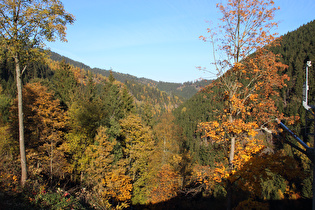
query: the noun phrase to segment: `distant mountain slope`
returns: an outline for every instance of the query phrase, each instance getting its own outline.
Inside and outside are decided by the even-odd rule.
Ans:
[[[59,62],[63,60],[67,63],[75,67],[76,67],[87,70],[91,70],[90,66],[88,66],[80,62],[76,61],[73,60],[67,57],[61,55],[57,53],[50,51],[50,58],[55,61],[59,61]]]
[[[150,84],[153,87],[155,87],[162,91],[163,91],[171,95],[176,95],[182,98],[187,99],[191,98],[195,94],[203,87],[204,87],[212,82],[209,80],[204,80],[192,82],[178,83],[174,83],[159,81],[155,81],[150,79],[144,78],[139,78],[129,74],[125,74],[113,71],[112,70],[114,78],[121,82],[126,83],[126,81],[130,81],[140,83],[146,85]],[[85,64],[71,59],[54,52],[51,52],[51,59],[55,61],[60,61],[65,60],[65,62],[69,64],[83,69],[88,70],[94,73],[103,75],[104,76],[109,77],[110,73],[110,70],[106,70],[98,68],[92,68]]]

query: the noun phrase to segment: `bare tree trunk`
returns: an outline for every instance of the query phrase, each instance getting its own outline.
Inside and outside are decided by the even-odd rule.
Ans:
[[[236,137],[233,135],[231,138],[231,145],[229,157],[229,170],[231,174],[234,167],[233,160],[234,160],[235,152]],[[227,210],[231,210],[232,208],[232,201],[233,191],[232,187],[233,183],[232,184],[230,180],[227,180]],[[233,122],[233,118],[231,114],[229,118],[230,122]]]
[[[51,139],[50,146],[51,147],[50,150],[51,150],[50,153],[50,175],[51,183],[53,178],[52,172],[53,174],[53,143]]]
[[[231,171],[233,168],[233,163],[235,152],[235,137],[232,137],[231,140],[231,145],[229,157],[229,166]]]
[[[18,55],[17,55],[14,56],[16,69],[16,80],[17,84],[18,100],[18,109],[19,129],[19,143],[20,147],[21,165],[21,185],[24,186],[27,179],[27,166],[26,162],[25,143],[24,133],[23,110],[22,90],[22,75],[20,67],[20,61]]]
[[[236,139],[234,135],[231,139],[231,145],[229,157],[229,169],[231,174],[232,172],[232,171],[234,167],[233,163],[235,151],[235,143]],[[233,182],[232,184],[230,180],[227,180],[227,209],[230,210],[232,209],[232,204],[233,188]]]

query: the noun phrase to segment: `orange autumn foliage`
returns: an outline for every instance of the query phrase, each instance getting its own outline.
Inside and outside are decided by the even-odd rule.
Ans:
[[[153,188],[150,193],[150,202],[153,204],[169,200],[177,195],[178,189],[179,189],[180,177],[178,172],[174,171],[174,170],[170,165],[166,164],[162,166],[162,167],[158,172],[157,176],[154,180],[155,186],[154,184]]]
[[[217,167],[211,177],[218,182],[228,179],[228,183],[233,183],[235,174],[245,166],[248,161],[260,154],[262,150],[266,147],[263,138],[258,138],[257,134],[265,133],[269,134],[275,132],[276,128],[275,118],[283,118],[283,115],[278,111],[274,100],[279,97],[279,90],[285,86],[285,81],[291,79],[286,75],[283,72],[287,66],[281,63],[280,56],[269,51],[268,47],[278,44],[274,34],[270,33],[271,29],[278,25],[273,21],[274,13],[279,8],[275,8],[273,0],[227,0],[226,4],[221,3],[217,5],[222,15],[220,27],[208,29],[209,37],[200,36],[203,41],[211,41],[214,51],[214,64],[218,78],[214,84],[221,89],[223,108],[218,114],[215,120],[207,122],[201,122],[199,125],[199,131],[203,132],[203,137],[213,144],[217,144],[226,151],[226,162],[217,163]]]
[[[166,112],[158,119],[158,123],[154,126],[155,146],[153,153],[151,156],[151,162],[149,165],[149,169],[151,176],[149,183],[150,187],[148,195],[148,202],[153,203],[153,204],[166,201],[177,196],[179,190],[183,184],[182,176],[181,178],[180,173],[180,165],[184,159],[180,153],[179,143],[181,140],[178,135],[180,128],[174,123],[175,119],[171,112]]]
[[[221,3],[216,4],[222,15],[220,19],[221,23],[217,28],[208,27],[207,31],[210,35],[209,37],[201,36],[199,38],[204,41],[209,41],[213,44],[220,43],[219,45],[214,47],[223,53],[226,57],[223,59],[215,61],[217,65],[221,65],[225,64],[229,68],[258,49],[273,42],[277,33],[270,34],[271,29],[276,27],[277,23],[273,21],[275,11],[281,9],[274,7],[274,0],[227,0],[225,4]],[[220,72],[222,76],[223,72]]]
[[[63,141],[63,129],[65,129],[67,117],[64,110],[61,108],[59,100],[54,98],[53,92],[49,92],[47,87],[44,86],[39,83],[29,83],[24,86],[23,92],[24,110],[25,131],[27,155],[30,170],[33,174],[46,173],[51,175],[49,176],[63,176],[69,172],[69,166],[64,156],[64,153],[60,146]],[[16,102],[12,108],[13,113],[17,113]],[[17,121],[16,114],[12,118],[13,121]],[[17,131],[18,130],[13,128],[13,131]],[[12,135],[17,135],[15,132]]]

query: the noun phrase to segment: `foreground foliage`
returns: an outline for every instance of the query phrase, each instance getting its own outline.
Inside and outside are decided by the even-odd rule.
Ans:
[[[18,138],[16,93],[14,85],[14,64],[9,55],[4,54],[0,64],[1,85],[0,95],[0,205],[8,209],[119,209],[130,208],[175,209],[186,208],[203,209],[207,208],[222,209],[227,207],[226,197],[231,197],[231,206],[237,209],[252,208],[256,206],[263,209],[274,208],[307,208],[309,203],[305,200],[312,197],[312,168],[310,160],[301,152],[290,147],[285,142],[294,142],[280,132],[274,133],[278,128],[268,121],[274,117],[305,116],[304,112],[297,104],[301,101],[296,93],[304,71],[286,60],[290,60],[296,65],[304,66],[299,61],[293,62],[291,54],[298,53],[284,50],[295,48],[285,41],[304,33],[298,31],[288,35],[279,40],[281,44],[265,49],[257,50],[255,54],[240,60],[227,69],[226,75],[201,91],[191,99],[179,106],[180,102],[179,98],[162,93],[149,86],[139,88],[139,93],[147,93],[146,97],[141,98],[141,94],[131,94],[128,85],[138,88],[136,84],[123,84],[117,81],[111,73],[107,78],[63,62],[47,61],[47,63],[33,62],[23,76],[24,87],[23,91],[25,131],[29,178],[24,189],[20,185],[20,170]],[[305,31],[313,31],[314,21],[298,30]],[[233,159],[230,159],[232,138],[236,138]],[[306,47],[312,46],[314,37],[305,37]],[[293,128],[295,132],[299,132],[304,121]],[[299,60],[307,59],[304,53]],[[304,139],[312,147],[310,139]]]

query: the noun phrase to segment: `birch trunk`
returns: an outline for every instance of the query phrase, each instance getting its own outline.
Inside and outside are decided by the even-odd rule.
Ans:
[[[22,89],[22,75],[20,67],[20,61],[18,55],[14,56],[16,71],[16,78],[18,97],[18,109],[19,129],[19,144],[20,148],[21,164],[21,182],[22,186],[24,186],[27,179],[27,168],[26,159],[25,146],[24,129],[23,108]]]

